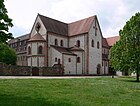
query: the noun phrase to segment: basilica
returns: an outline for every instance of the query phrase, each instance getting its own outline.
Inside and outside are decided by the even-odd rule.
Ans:
[[[43,67],[52,67],[57,64],[61,64],[61,65],[64,69],[64,74],[67,75],[105,75],[109,74],[109,50],[111,45],[109,43],[112,41],[103,37],[102,33],[97,16],[92,16],[84,19],[69,23],[66,23],[38,14],[33,25],[31,30],[28,34],[20,36],[16,38],[9,41],[9,46],[15,49],[17,54],[17,65],[22,66]]]

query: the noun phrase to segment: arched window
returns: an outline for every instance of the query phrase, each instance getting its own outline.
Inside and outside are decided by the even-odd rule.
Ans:
[[[77,40],[77,46],[80,47],[80,40]]]
[[[77,57],[77,63],[80,63],[80,57]]]
[[[38,48],[38,54],[42,54],[43,52],[43,48],[44,47],[40,46]]]
[[[58,64],[60,64],[60,59],[58,59]]]
[[[71,62],[71,58],[69,58],[68,61]]]
[[[60,46],[63,46],[63,40],[60,41]]]
[[[57,58],[55,58],[55,62],[57,62]]]
[[[91,41],[91,46],[94,47],[94,40]]]
[[[97,45],[98,50],[99,49],[100,45],[98,40]]]
[[[31,47],[29,45],[28,50],[28,54],[31,54]]]
[[[58,45],[58,41],[59,40],[55,39],[55,45]]]

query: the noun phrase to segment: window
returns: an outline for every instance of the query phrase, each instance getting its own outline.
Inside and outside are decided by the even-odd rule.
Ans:
[[[60,46],[63,46],[63,40],[60,41]]]
[[[37,23],[35,28],[38,33],[41,27],[41,24],[39,22]]]
[[[77,57],[77,63],[80,63],[80,57]]]
[[[106,60],[106,67],[108,63]]]
[[[97,47],[99,50],[100,45],[99,44],[99,40],[97,43]]]
[[[60,64],[60,59],[58,59],[58,64]]]
[[[94,40],[91,41],[91,46],[94,47]]]
[[[43,53],[43,49],[42,46],[39,46],[38,49],[38,54],[42,54]]]
[[[31,47],[29,45],[28,50],[28,54],[31,54]]]
[[[68,62],[71,62],[71,58],[70,59],[69,57]]]
[[[55,39],[55,45],[58,45],[58,41],[59,40]]]
[[[55,62],[57,62],[57,58],[55,58]]]
[[[102,61],[102,66],[104,66],[104,61]]]
[[[77,40],[77,46],[80,47],[80,40]]]

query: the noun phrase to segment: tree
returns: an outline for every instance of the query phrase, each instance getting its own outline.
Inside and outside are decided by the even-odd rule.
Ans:
[[[124,71],[128,71],[130,73],[135,72],[136,74],[136,78],[139,83],[140,67],[140,14],[139,12],[134,15],[136,16],[132,16],[128,22],[126,22],[126,25],[122,28],[124,29],[120,30],[119,35],[120,35],[120,39],[111,49],[111,57],[110,62],[111,60],[111,66],[116,70]]]
[[[1,42],[0,47],[0,62],[13,65],[16,65],[16,57],[17,59],[16,52],[11,48],[9,48],[6,44],[2,44]]]
[[[13,38],[11,33],[7,32],[9,31],[9,27],[12,27],[13,26],[12,21],[13,20],[9,18],[7,14],[7,9],[6,9],[4,4],[4,0],[0,0],[0,44],[2,42],[3,43],[7,43],[5,42],[9,39],[12,39]]]
[[[11,33],[7,32],[9,31],[9,27],[12,27],[13,26],[12,21],[13,20],[9,18],[7,14],[7,9],[6,9],[4,4],[4,0],[0,0],[0,62],[4,62],[3,63],[15,65],[16,63],[16,55],[15,51],[11,48],[10,48],[5,44],[7,44],[7,40],[10,39],[12,39],[13,38]]]

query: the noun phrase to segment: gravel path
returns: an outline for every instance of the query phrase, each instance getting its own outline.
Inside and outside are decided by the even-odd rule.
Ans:
[[[110,76],[0,76],[0,79],[64,79],[77,78],[93,78],[106,77],[112,77]]]

